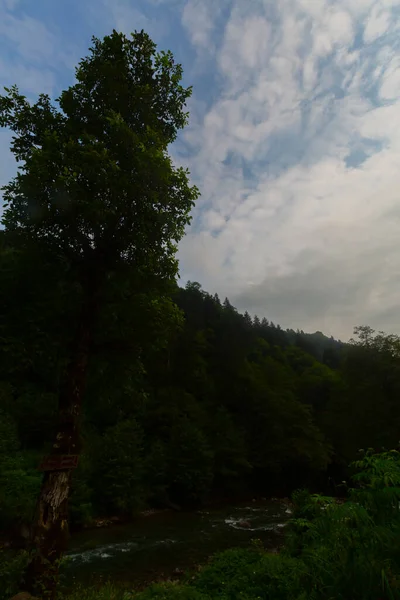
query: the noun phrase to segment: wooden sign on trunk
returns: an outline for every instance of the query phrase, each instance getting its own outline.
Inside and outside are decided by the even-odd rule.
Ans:
[[[77,455],[51,455],[46,457],[45,457],[39,467],[39,471],[47,471],[68,470],[72,469],[77,468],[78,464],[79,456]]]

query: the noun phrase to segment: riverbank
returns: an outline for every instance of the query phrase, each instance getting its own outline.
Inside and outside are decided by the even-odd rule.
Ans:
[[[187,512],[168,509],[148,511],[129,522],[118,522],[114,520],[99,527],[82,530],[71,535],[69,552],[65,555],[60,572],[60,590],[65,597],[78,589],[97,589],[108,582],[117,588],[143,590],[151,584],[165,582],[184,582],[188,570],[197,573],[200,565],[207,564],[210,557],[232,547],[251,548],[254,539],[260,539],[267,550],[275,553],[283,544],[285,524],[290,517],[290,510],[287,500],[273,500],[259,501],[253,499],[247,503],[216,508],[206,507],[202,510]],[[2,553],[2,558],[11,565],[19,552]]]
[[[92,580],[70,580],[70,588],[60,586],[60,596],[67,600],[181,600],[242,599],[298,600],[302,599],[323,600],[330,598],[373,600],[400,600],[400,558],[398,549],[400,482],[400,460],[397,450],[367,457],[357,463],[358,472],[353,478],[362,485],[352,488],[346,500],[310,494],[300,489],[294,496],[294,513],[282,502],[236,506],[223,511],[206,511],[202,514],[177,514],[157,517],[146,521],[155,528],[140,532],[136,526],[134,531],[124,526],[101,530],[95,533],[106,537],[112,535],[114,540],[107,546],[100,546],[98,537],[92,550],[77,552],[69,556],[70,575],[76,576],[84,564]],[[283,536],[285,517],[290,520],[288,535]],[[240,526],[243,518],[249,519],[251,527],[247,529]],[[278,553],[279,541],[285,545]],[[0,600],[9,600],[9,596],[0,596]],[[224,550],[223,544],[231,548]]]
[[[213,556],[202,564],[196,566],[185,572],[180,573],[177,577],[164,577],[134,586],[109,583],[102,584],[99,578],[97,584],[91,587],[79,587],[63,596],[64,600],[206,600],[222,597],[226,598],[241,597],[251,598],[270,597],[260,594],[273,584],[278,590],[282,584],[287,585],[287,578],[291,577],[290,571],[281,575],[286,576],[286,581],[279,581],[276,576],[276,565],[280,562],[284,563],[286,559],[281,560],[276,554],[266,551],[258,542],[249,549],[231,549]],[[221,589],[210,590],[206,588],[226,587],[226,596]],[[254,582],[261,587],[254,596]],[[262,572],[263,577],[262,588],[257,580]],[[253,592],[248,597],[246,591]]]
[[[131,517],[116,516],[108,517],[99,517],[95,518],[90,522],[79,528],[72,529],[72,533],[82,529],[89,530],[136,522],[139,518],[145,518],[161,514],[179,512],[194,512],[200,514],[207,514],[207,510],[217,509],[232,505],[233,500],[219,499],[206,504],[197,510],[188,510],[172,503],[169,507],[156,509],[154,508],[148,508],[139,512],[135,515]],[[248,503],[267,502],[267,497],[257,498],[251,497],[234,501],[241,503],[245,502]],[[272,502],[281,502],[290,507],[292,504],[288,497],[278,498],[274,497],[269,499]]]
[[[302,599],[325,600],[331,598],[374,600],[400,600],[400,563],[398,547],[400,482],[398,453],[384,453],[383,458],[369,457],[358,464],[358,469],[365,468],[356,476],[365,485],[351,489],[350,498],[345,500],[310,494],[303,490],[294,494],[295,510],[282,552],[272,552],[261,539],[250,540],[247,548],[234,548],[215,554],[211,560],[200,561],[201,566],[187,574],[178,573],[168,581],[152,584],[141,592],[136,584],[106,589],[106,595],[99,589],[70,596],[69,600],[187,600],[236,599],[257,600],[264,597],[273,600],[298,600]],[[242,509],[253,515],[252,530],[257,532],[268,528],[259,526],[254,517],[254,513],[262,512],[262,508],[246,506]],[[223,522],[236,530],[240,529],[240,522],[229,517]],[[192,545],[198,542],[192,538]]]
[[[109,517],[101,517],[95,518],[90,522],[86,524],[81,528],[72,529],[72,533],[78,531],[82,529],[88,530],[109,527],[116,525],[120,525],[133,522],[141,518],[146,518],[168,512],[172,512],[174,510],[171,508],[166,508],[164,509],[148,509],[141,511],[136,515],[132,517],[115,516]]]
[[[183,572],[207,561],[210,556],[232,547],[250,547],[252,538],[260,538],[268,549],[277,549],[282,543],[285,524],[290,517],[290,509],[286,501],[277,499],[213,508],[209,507],[200,511],[186,512],[164,511],[152,514],[151,518],[143,517],[132,522],[78,532],[71,536],[70,547],[63,569],[63,581],[66,587],[79,583],[90,585],[98,573],[102,573],[104,581],[146,584],[157,579],[179,578]]]
[[[180,507],[176,507],[164,508],[160,509],[150,508],[143,510],[132,516],[95,517],[88,522],[81,526],[70,527],[70,533],[73,535],[83,530],[88,531],[105,528],[137,522],[138,520],[166,513],[181,511]],[[30,534],[30,528],[25,524],[10,532],[0,532],[0,550],[11,549],[20,550],[26,547]]]
[[[227,507],[231,507],[234,503],[241,504],[247,503],[250,505],[256,505],[269,502],[275,503],[280,502],[289,508],[291,505],[290,499],[286,497],[282,498],[249,497],[245,498],[235,499],[219,498],[207,503],[197,510],[189,510],[172,503],[167,507],[161,508],[147,508],[131,516],[117,516],[95,517],[88,522],[81,526],[72,526],[70,529],[71,537],[84,531],[90,532],[94,530],[110,528],[117,526],[137,524],[142,520],[161,515],[178,513],[187,514],[201,514],[205,515],[214,510],[223,510]],[[0,550],[21,550],[26,548],[30,535],[30,528],[24,523],[20,527],[8,532],[0,532]]]

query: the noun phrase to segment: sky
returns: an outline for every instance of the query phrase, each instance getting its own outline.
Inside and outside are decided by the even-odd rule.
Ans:
[[[187,0],[0,0],[0,86],[15,84],[33,101],[41,91],[55,97],[74,81],[74,67],[90,46],[92,34],[100,37],[116,29],[127,33],[144,28],[161,49],[170,49],[184,68],[184,85],[193,85],[193,95],[189,102],[190,122],[170,150],[175,163],[189,168],[192,180],[202,192],[193,213],[192,223],[179,247],[181,282],[198,281],[206,291],[228,297],[235,307],[287,326],[311,332],[319,330],[347,341],[356,325],[367,324],[376,329],[400,334],[400,0]],[[17,167],[8,150],[10,133],[0,129],[0,186],[14,175]]]

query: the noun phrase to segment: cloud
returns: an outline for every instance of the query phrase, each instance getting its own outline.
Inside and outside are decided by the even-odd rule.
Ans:
[[[367,323],[376,328],[400,333],[397,316],[400,293],[400,258],[398,254],[400,133],[400,0],[260,0],[253,2],[242,0],[83,0],[61,0],[44,11],[39,3],[24,3],[19,0],[0,0],[0,78],[5,85],[16,82],[29,97],[43,91],[53,94],[73,81],[73,65],[86,54],[91,35],[104,36],[114,27],[127,33],[144,27],[160,48],[170,48],[185,70],[185,84],[194,84],[194,94],[189,103],[191,122],[171,149],[174,161],[188,166],[203,195],[193,211],[193,222],[179,250],[182,278],[199,280],[206,290],[228,296],[239,309],[265,316],[282,325],[307,330],[321,330],[347,339],[356,324]],[[5,131],[1,135],[0,185],[15,173],[15,163],[8,152],[9,138]]]
[[[3,38],[7,38],[21,57],[32,62],[39,62],[43,61],[51,63],[54,59],[54,50],[56,46],[55,36],[48,30],[44,24],[26,15],[18,17],[6,12],[0,22],[0,33]]]
[[[384,100],[397,100],[400,96],[400,57],[396,56],[391,60],[384,73],[382,80],[382,84],[379,91],[380,97]]]
[[[212,9],[210,4],[201,0],[190,0],[184,5],[182,16],[182,24],[187,29],[191,36],[191,43],[197,46],[195,47],[208,49],[212,43],[211,36],[215,26],[215,20],[213,20]]]
[[[147,28],[149,24],[149,20],[141,11],[134,7],[131,3],[124,0],[116,0],[115,2],[111,0],[104,0],[104,6],[110,13],[113,19],[113,25],[118,31],[122,31],[127,34],[129,34],[136,29],[139,30]]]
[[[365,43],[371,43],[386,33],[389,28],[390,24],[391,16],[391,11],[387,9],[386,10],[379,6],[374,6],[367,20],[366,25],[364,30],[364,34],[363,38]]]
[[[400,145],[400,69],[397,38],[391,34],[395,22],[394,3],[355,0],[317,3],[307,0],[283,0],[278,4],[233,2],[219,39],[215,40],[215,67],[220,77],[215,100],[185,135],[185,142],[193,147],[187,163],[203,194],[195,210],[195,220],[180,248],[182,277],[201,281],[205,288],[228,296],[239,307],[289,326],[312,330],[320,329],[347,339],[354,325],[366,322],[377,328],[400,332],[393,308],[400,299],[398,237],[400,210],[398,204]],[[191,14],[193,44],[198,47],[200,31],[207,31]]]
[[[15,161],[11,153],[7,151],[10,145],[12,136],[10,132],[5,130],[0,130],[0,147],[3,151],[1,155],[0,166],[0,182],[5,183],[8,179],[11,172],[15,167]]]
[[[162,37],[166,34],[168,27],[166,22],[161,15],[152,13],[148,17],[145,3],[135,2],[135,3],[130,0],[101,0],[100,3],[96,1],[90,4],[92,14],[97,14],[98,25],[105,26],[107,23],[107,33],[110,33],[111,27],[128,35],[135,31],[144,29],[154,39],[158,39]]]
[[[5,9],[10,11],[15,9],[18,5],[20,2],[20,0],[0,0],[0,9],[5,8]]]
[[[17,2],[9,0],[0,5],[0,27],[1,45],[7,49],[11,49],[15,59],[18,58],[26,64],[60,68],[72,66],[70,61],[71,57],[70,41],[66,40],[61,45],[59,31],[52,23],[52,28],[40,20],[20,11],[16,14]]]
[[[26,94],[31,98],[36,100],[38,94],[43,93],[52,94],[55,86],[55,76],[53,71],[49,69],[42,69],[32,66],[28,66],[18,61],[12,60],[6,61],[0,57],[0,78],[3,85],[8,87],[16,83],[20,86],[21,91]]]

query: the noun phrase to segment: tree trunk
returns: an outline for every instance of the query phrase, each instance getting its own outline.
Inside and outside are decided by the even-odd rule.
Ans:
[[[45,470],[31,534],[31,555],[24,577],[22,588],[29,592],[52,600],[55,596],[60,561],[67,546],[68,536],[68,503],[72,473],[71,469]],[[79,455],[81,450],[80,429],[80,420],[83,394],[86,380],[91,347],[98,311],[97,285],[92,273],[90,279],[85,280],[85,291],[76,334],[72,344],[70,358],[59,394],[58,423],[56,438],[51,450],[50,457],[70,455]]]

